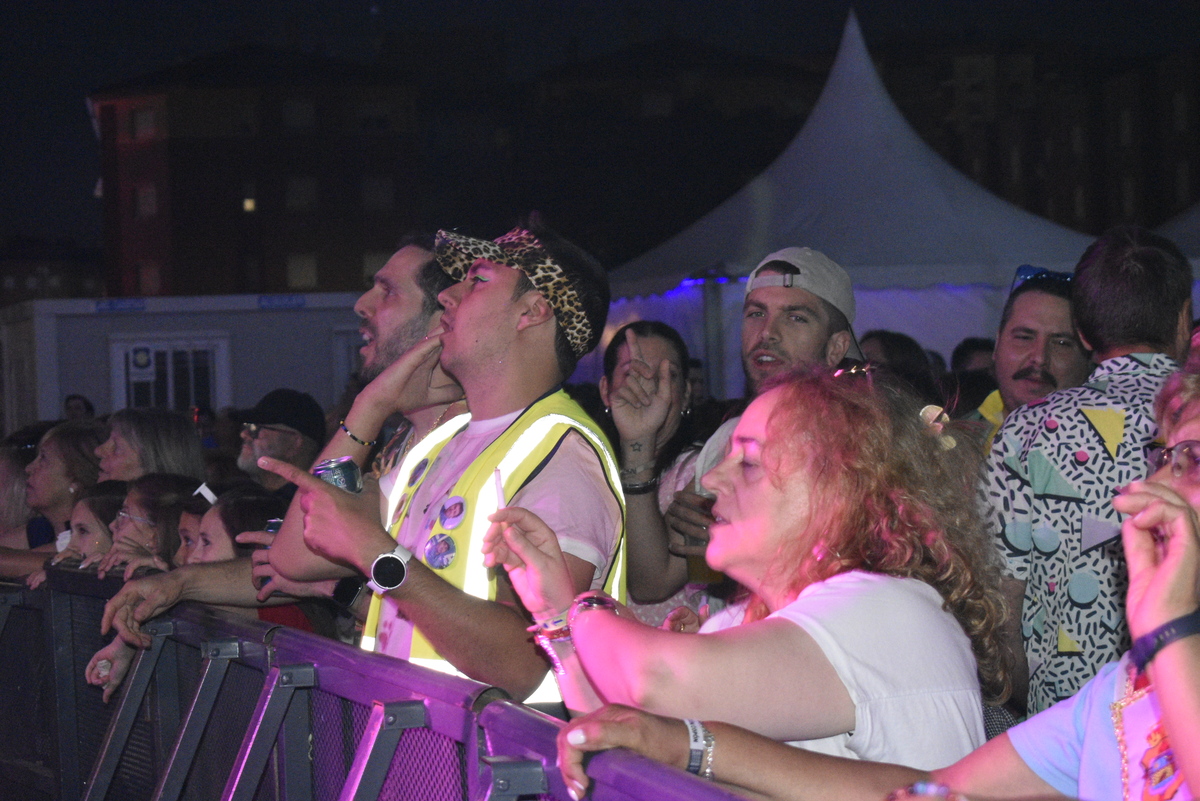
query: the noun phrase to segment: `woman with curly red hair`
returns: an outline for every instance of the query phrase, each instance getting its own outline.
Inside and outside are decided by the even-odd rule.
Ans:
[[[935,768],[956,760],[983,742],[982,701],[1000,702],[1007,694],[1008,677],[997,635],[1003,611],[995,559],[976,512],[973,487],[980,461],[965,436],[955,437],[948,424],[930,420],[910,393],[867,374],[811,370],[783,379],[760,395],[741,418],[724,461],[705,476],[702,483],[717,495],[706,560],[744,585],[748,596],[706,623],[699,636],[651,628],[625,616],[611,601],[586,594],[573,603],[553,533],[524,509],[498,511],[485,548],[494,564],[503,564],[540,629],[536,635],[553,660],[565,700],[574,712],[605,702],[622,703],[665,715],[726,721],[812,751]]]

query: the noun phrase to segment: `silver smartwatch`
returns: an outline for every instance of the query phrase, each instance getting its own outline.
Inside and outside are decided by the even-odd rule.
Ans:
[[[375,558],[370,568],[367,585],[374,593],[384,594],[401,586],[407,578],[408,570],[407,566],[413,555],[408,549],[401,545],[397,545],[394,550],[381,554]]]

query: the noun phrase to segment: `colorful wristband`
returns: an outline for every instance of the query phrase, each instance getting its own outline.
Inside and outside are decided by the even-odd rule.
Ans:
[[[345,423],[344,418],[339,424],[342,431],[353,441],[358,444],[368,448],[374,447],[378,443],[378,439],[368,440],[361,439],[349,430]]]

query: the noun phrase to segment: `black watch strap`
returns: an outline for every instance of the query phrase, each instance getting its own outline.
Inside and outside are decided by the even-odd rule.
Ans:
[[[1143,672],[1149,663],[1163,647],[1179,639],[1200,633],[1200,607],[1196,611],[1175,619],[1140,637],[1134,642],[1130,652],[1131,658],[1139,672]]]
[[[344,577],[336,583],[332,598],[334,602],[344,609],[351,609],[361,593],[365,585],[365,578],[356,575]]]

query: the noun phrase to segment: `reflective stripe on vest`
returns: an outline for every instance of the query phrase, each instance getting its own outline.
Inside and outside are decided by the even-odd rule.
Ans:
[[[624,598],[624,498],[620,491],[619,470],[606,439],[589,425],[581,408],[559,391],[535,403],[491,443],[457,480],[449,496],[468,500],[467,519],[453,529],[461,534],[454,538],[459,564],[453,562],[444,569],[431,568],[470,595],[489,600],[495,599],[495,582],[489,575],[474,534],[485,532],[490,523],[487,519],[500,505],[494,487],[494,470],[499,469],[506,503],[552,455],[558,444],[572,430],[579,432],[592,447],[600,460],[610,488],[618,502],[622,521],[617,544],[611,559],[604,587],[619,598]],[[432,470],[428,468],[414,485],[407,481],[423,458],[433,459],[469,418],[464,414],[434,430],[406,456],[388,501],[388,518],[393,519],[399,510],[399,518],[389,531],[395,537],[419,488]],[[360,647],[374,651],[381,609],[381,598],[373,595]],[[414,630],[410,660],[427,665],[440,658],[419,631]],[[430,537],[446,531],[439,520],[435,525]],[[452,666],[443,663],[441,669],[454,673]],[[424,562],[425,554],[416,554]]]

